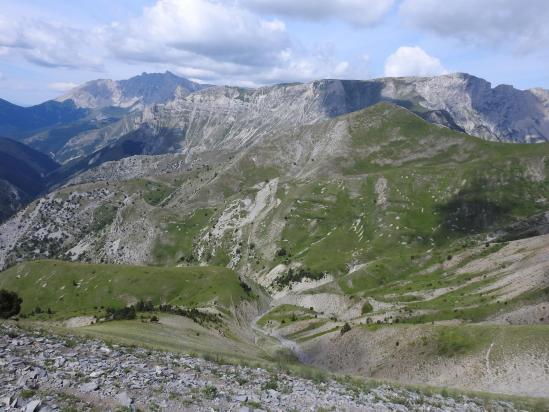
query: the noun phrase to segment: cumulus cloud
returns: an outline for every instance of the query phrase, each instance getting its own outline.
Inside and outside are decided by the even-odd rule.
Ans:
[[[467,43],[483,46],[495,46],[499,47],[509,45],[517,51],[526,52],[546,47],[549,40],[549,2],[545,0],[530,0],[526,1],[510,0],[456,0],[442,2],[438,0],[404,0],[400,8],[399,13],[403,20],[414,27],[435,33],[441,36],[455,38]]]
[[[0,48],[4,54],[15,53],[35,64],[48,67],[84,68],[100,69],[101,61],[95,53],[91,53],[88,47],[88,34],[81,30],[58,24],[32,19],[14,20],[0,14]]]
[[[365,63],[356,59],[337,59],[332,45],[321,45],[314,48],[304,46],[289,34],[284,23],[276,17],[264,17],[235,0],[156,0],[152,5],[143,8],[140,14],[123,21],[117,21],[85,29],[77,29],[47,20],[9,19],[0,15],[0,52],[16,55],[41,66],[54,67],[101,69],[104,62],[122,62],[128,64],[150,64],[167,68],[187,77],[213,83],[226,83],[248,85],[257,85],[282,81],[303,81],[324,77],[366,77]],[[356,11],[362,2],[352,0],[338,0]],[[379,4],[394,0],[383,0],[372,3],[372,14],[381,13]],[[49,85],[60,90],[67,85],[57,84]],[[322,1],[319,5],[325,7],[329,2]]]
[[[100,36],[115,58],[129,62],[165,63],[174,65],[179,74],[209,82],[227,82],[250,85],[289,80],[307,80],[317,77],[328,77],[342,75],[350,71],[350,62],[334,60],[324,52],[304,48],[291,37],[282,21],[262,17],[234,2],[221,2],[213,0],[158,0],[153,6],[145,8],[141,16],[124,23],[115,23],[101,29]]]
[[[284,25],[281,21],[263,19],[235,5],[208,0],[158,0],[153,6],[145,8],[141,16],[123,24],[116,23],[104,29],[103,33],[116,56],[127,59],[144,60],[157,60],[164,56],[169,59],[186,57],[190,54],[205,56],[214,60],[242,64],[260,65],[272,62],[282,50],[290,46],[290,41]]]
[[[78,84],[70,82],[54,82],[56,83],[52,83],[48,84],[48,89],[63,92],[70,90],[78,86]]]
[[[255,11],[288,17],[310,20],[324,20],[333,19],[342,20],[354,25],[366,27],[371,26],[379,22],[391,9],[395,0],[282,0],[242,0],[240,4]]]
[[[392,54],[388,57],[385,63],[385,75],[390,77],[413,76],[422,76],[439,75],[448,72],[443,66],[438,58],[431,56],[418,46],[412,47],[404,46],[399,48]]]

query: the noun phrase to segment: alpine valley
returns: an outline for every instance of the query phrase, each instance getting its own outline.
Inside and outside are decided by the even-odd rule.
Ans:
[[[330,80],[274,85],[257,89],[201,84],[168,73],[140,75],[124,81],[92,80],[54,100],[24,108],[0,99],[0,270],[0,288],[15,292],[23,299],[19,320],[2,322],[2,334],[23,342],[34,339],[54,356],[18,372],[20,380],[1,385],[22,392],[31,381],[58,404],[76,402],[77,409],[108,409],[119,404],[148,410],[197,408],[291,410],[339,407],[349,410],[546,410],[549,387],[549,90],[519,90],[461,73],[429,77],[383,78],[365,81]],[[180,361],[202,372],[190,385],[180,376]],[[22,355],[0,341],[0,362]],[[126,373],[139,367],[143,371],[135,385],[122,382]],[[164,383],[156,390],[148,383],[148,369]],[[103,351],[107,360],[93,358],[83,365],[80,357]],[[308,384],[316,388],[305,390],[314,400],[295,395]],[[111,362],[114,351],[123,363]]]

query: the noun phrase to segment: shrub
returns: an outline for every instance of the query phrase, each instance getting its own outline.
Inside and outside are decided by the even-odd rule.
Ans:
[[[32,398],[35,394],[36,393],[34,390],[30,389],[23,389],[20,394],[22,398],[26,400]]]
[[[222,319],[220,314],[216,313],[203,312],[195,308],[187,309],[183,308],[175,307],[171,305],[160,305],[159,308],[160,311],[170,313],[177,315],[186,317],[203,326],[208,323],[213,324],[222,324]]]
[[[283,248],[281,249],[279,249],[276,253],[277,256],[279,257],[283,257],[287,255],[287,251]]]
[[[154,315],[150,318],[150,322],[159,322],[159,320],[157,316],[155,315]]]
[[[106,317],[111,320],[131,320],[136,318],[136,311],[134,305],[129,307],[125,307],[120,309],[111,308],[107,308],[107,313]]]
[[[350,331],[351,329],[351,327],[349,323],[347,321],[342,327],[340,331],[341,336],[342,335]]]
[[[16,315],[20,312],[22,300],[17,294],[16,292],[13,292],[2,289],[0,292],[0,318],[6,319]]]
[[[266,390],[278,390],[278,385],[277,378],[273,376],[272,376],[269,381],[268,381],[263,385],[263,389]]]
[[[240,287],[245,291],[245,293],[249,295],[252,291],[251,287],[246,283],[241,279],[243,278],[239,278]]]
[[[289,285],[293,282],[297,283],[300,282],[305,278],[313,280],[318,280],[322,279],[325,275],[324,273],[314,272],[307,269],[302,268],[298,270],[293,270],[295,269],[291,268],[286,273],[281,275],[274,280],[274,283],[278,288],[280,290]]]
[[[362,307],[362,313],[363,315],[368,313],[372,312],[373,308],[372,306],[369,302],[365,302]]]
[[[151,300],[147,300],[145,303],[143,300],[140,300],[135,306],[136,311],[143,312],[149,312],[154,310],[154,306]]]
[[[216,396],[217,398],[218,391],[216,387],[212,385],[206,385],[202,390],[202,392],[207,399],[214,399]]]

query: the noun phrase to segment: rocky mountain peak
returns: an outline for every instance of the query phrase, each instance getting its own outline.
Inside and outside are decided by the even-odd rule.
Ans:
[[[78,107],[97,109],[111,106],[125,108],[139,109],[150,105],[167,102],[174,99],[179,94],[189,94],[211,86],[210,85],[200,84],[178,76],[166,70],[165,73],[144,73],[126,80],[117,81],[108,79],[101,79],[88,82],[72,90],[55,100],[62,101],[73,100]]]

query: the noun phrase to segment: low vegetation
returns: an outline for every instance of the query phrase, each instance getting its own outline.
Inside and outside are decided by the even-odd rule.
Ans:
[[[20,312],[21,308],[22,299],[14,292],[3,289],[0,292],[0,318],[7,319],[18,314]]]
[[[142,305],[170,305],[174,307],[196,308],[200,306],[217,305],[227,307],[252,298],[242,286],[236,273],[229,269],[213,267],[194,267],[168,268],[121,265],[100,265],[54,261],[34,261],[20,264],[9,269],[0,275],[0,287],[15,291],[23,300],[21,307],[22,314],[30,314],[36,307],[51,308],[55,318],[65,318],[82,315],[96,315],[101,318],[106,308],[124,308],[143,301]]]
[[[303,268],[296,269],[290,268],[286,273],[278,277],[274,280],[274,284],[279,290],[289,286],[291,289],[292,283],[298,283],[306,279],[313,280],[318,280],[322,279],[325,275],[324,273],[316,272]]]

